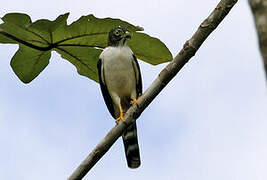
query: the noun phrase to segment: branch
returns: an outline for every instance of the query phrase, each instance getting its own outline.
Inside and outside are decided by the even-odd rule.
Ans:
[[[267,78],[267,30],[267,4],[265,1],[255,0],[249,0],[249,3],[253,14],[256,27],[258,34],[259,42],[261,53],[263,57],[265,70],[266,76]]]
[[[100,159],[109,149],[113,144],[122,134],[130,124],[134,122],[140,115],[144,110],[162,90],[170,81],[182,68],[196,52],[204,41],[208,37],[224,18],[235,4],[238,0],[221,0],[220,2],[208,18],[203,21],[198,29],[192,37],[185,43],[183,48],[175,58],[162,70],[158,76],[150,86],[143,94],[138,100],[138,104],[131,106],[126,113],[125,116],[126,123],[121,122],[110,130],[108,134],[104,138],[94,149],[79,166],[67,180],[79,180],[83,178],[89,171]]]

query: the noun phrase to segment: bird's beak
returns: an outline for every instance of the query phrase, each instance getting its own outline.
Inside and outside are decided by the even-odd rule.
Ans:
[[[129,31],[126,31],[124,35],[125,40],[126,39],[130,39],[131,37],[131,35]]]

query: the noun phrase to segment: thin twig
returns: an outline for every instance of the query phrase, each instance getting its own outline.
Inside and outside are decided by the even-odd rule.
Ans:
[[[204,41],[208,37],[224,18],[235,4],[238,0],[221,0],[220,2],[208,18],[203,21],[191,39],[186,42],[183,48],[179,53],[161,72],[158,76],[153,82],[150,86],[138,100],[138,105],[131,106],[125,115],[126,123],[121,122],[110,130],[108,134],[104,138],[93,150],[79,166],[67,180],[81,180],[89,171],[101,158],[109,149],[113,144],[121,135],[127,127],[130,124],[136,120],[144,110],[162,90],[170,81],[182,68],[188,61],[196,52]]]

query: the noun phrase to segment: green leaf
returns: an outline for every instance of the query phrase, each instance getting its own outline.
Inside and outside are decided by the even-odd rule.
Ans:
[[[23,41],[39,46],[47,46],[47,44],[44,38],[42,38],[39,34],[34,32],[30,27],[32,23],[30,18],[28,15],[24,14],[15,13],[11,13],[4,16],[2,19],[4,22],[4,23],[0,25],[0,29],[5,30],[3,31],[7,33],[11,36],[15,37],[16,38],[15,42],[13,38],[12,42],[5,42],[0,41],[2,43],[18,43],[18,40]],[[0,40],[2,40],[1,36],[0,35]]]
[[[22,82],[27,83],[31,82],[34,78],[38,76],[41,71],[43,71],[48,64],[51,56],[51,51],[41,51],[30,48],[24,45],[20,45],[18,50],[13,57],[11,61],[11,66],[16,75],[19,77]]]
[[[132,50],[135,54],[137,58],[142,60],[148,63],[155,65],[167,62],[173,59],[171,54],[167,47],[160,40],[156,38],[154,38],[146,34],[135,32],[137,33],[133,33],[133,35],[132,39],[127,42],[127,43]]]
[[[56,50],[62,57],[70,62],[76,67],[79,74],[85,76],[89,77],[93,80],[97,81],[98,83],[97,63],[99,56],[102,51],[102,50],[89,47],[59,47],[61,48],[57,48]]]
[[[25,29],[30,23],[31,25],[31,20],[29,16],[25,14],[11,13],[6,15],[2,18],[1,19],[5,22],[2,24],[0,24],[0,30],[3,29],[5,29],[5,31],[10,33],[16,35],[22,31],[17,29]],[[0,43],[17,43],[17,42],[11,39],[7,38],[7,37],[0,34]],[[16,27],[12,26],[12,24],[16,24]],[[7,22],[9,22],[14,22],[11,24]]]
[[[22,81],[27,83],[34,79],[48,64],[52,50],[57,52],[76,67],[79,74],[86,76],[93,80],[98,81],[96,65],[100,54],[107,45],[108,33],[111,29],[118,26],[122,26],[128,29],[133,35],[132,39],[127,43],[139,59],[154,65],[172,60],[172,56],[168,49],[159,39],[151,37],[143,33],[137,32],[144,30],[141,28],[119,19],[105,18],[102,19],[94,17],[93,15],[83,16],[68,26],[67,23],[68,13],[59,16],[56,20],[52,21],[44,19],[39,20],[33,23],[28,15],[17,13],[11,13],[4,16],[2,19],[4,23],[0,24],[0,43],[16,43],[20,45],[20,47],[18,51],[12,59],[11,64],[13,69],[16,74]],[[23,58],[27,56],[27,60]]]

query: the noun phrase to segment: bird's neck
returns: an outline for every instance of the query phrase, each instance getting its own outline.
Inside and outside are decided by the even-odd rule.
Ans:
[[[126,40],[122,40],[116,43],[117,44],[113,44],[110,46],[115,47],[121,48],[127,46]]]

